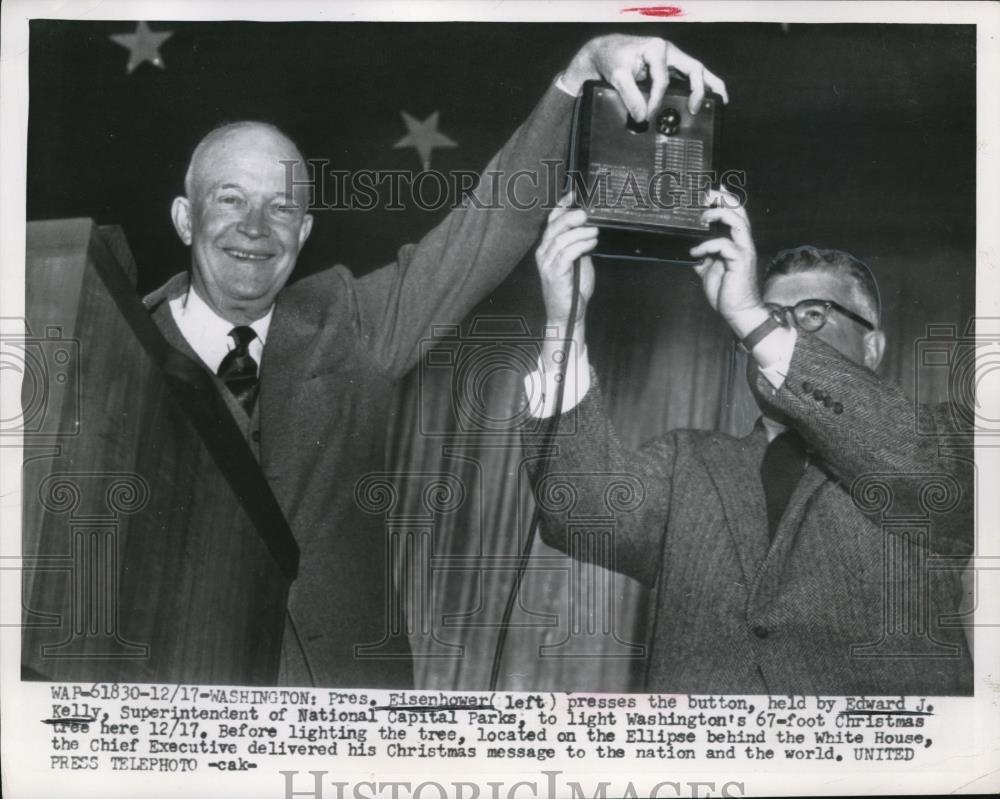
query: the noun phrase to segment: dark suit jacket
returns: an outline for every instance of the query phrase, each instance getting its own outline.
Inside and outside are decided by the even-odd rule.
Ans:
[[[916,435],[914,405],[900,390],[846,359],[814,336],[799,334],[786,382],[777,391],[759,374],[753,387],[760,403],[789,417],[815,452],[770,543],[760,467],[768,439],[761,423],[744,439],[713,432],[682,430],[655,439],[636,452],[625,451],[607,420],[597,382],[578,407],[558,420],[565,433],[538,493],[544,510],[542,536],[549,545],[568,550],[567,524],[586,523],[586,517],[615,517],[614,568],[655,588],[655,620],[645,688],[659,692],[837,694],[971,694],[971,662],[960,625],[943,625],[941,615],[953,613],[960,600],[959,570],[973,538],[971,463],[938,456],[938,437]],[[629,475],[639,495],[633,503],[605,492],[614,475]],[[561,482],[574,484],[578,498],[572,507],[545,497]],[[926,571],[928,556],[958,556],[934,564],[955,569]],[[948,423],[941,415],[921,421],[945,432]],[[537,444],[544,439],[533,432],[527,442]],[[929,538],[918,537],[929,522]]]
[[[252,420],[233,401],[229,404],[257,453],[265,475],[290,524],[301,551],[300,573],[291,588],[280,682],[298,685],[404,687],[412,685],[412,661],[404,627],[391,635],[387,629],[391,584],[383,517],[361,511],[355,499],[355,485],[364,475],[385,469],[386,436],[395,385],[416,363],[433,324],[457,323],[513,269],[538,237],[547,212],[540,204],[530,210],[478,207],[466,202],[415,245],[402,246],[396,262],[357,279],[342,265],[291,283],[279,294],[261,363],[259,400]],[[494,185],[525,169],[539,175],[539,197],[545,192],[543,160],[564,161],[573,99],[552,85],[526,121],[487,166],[476,192],[483,206],[507,193]],[[143,301],[174,345],[193,356],[174,324],[166,301],[187,290],[187,274],[178,275]],[[385,645],[375,658],[358,658],[355,647],[384,641]],[[517,182],[518,200],[527,201],[527,179]]]

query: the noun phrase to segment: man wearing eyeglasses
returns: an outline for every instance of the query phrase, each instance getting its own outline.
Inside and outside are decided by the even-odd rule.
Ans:
[[[847,253],[806,246],[780,252],[759,279],[748,217],[733,195],[715,191],[703,219],[728,226],[731,235],[708,240],[691,250],[709,305],[725,319],[748,354],[748,381],[763,415],[751,433],[741,439],[708,431],[675,430],[632,452],[622,446],[605,414],[600,386],[586,359],[584,315],[595,281],[589,253],[598,239],[583,210],[554,209],[536,254],[550,328],[565,336],[572,302],[572,262],[581,260],[580,296],[571,354],[565,376],[559,375],[560,340],[546,340],[538,371],[525,380],[532,414],[555,416],[558,378],[564,377],[565,392],[557,426],[558,452],[534,478],[542,514],[541,534],[548,544],[570,552],[571,518],[545,495],[562,479],[577,484],[572,517],[614,517],[613,561],[604,564],[652,587],[656,611],[647,663],[645,690],[686,693],[959,695],[972,692],[972,665],[966,642],[954,615],[960,601],[959,562],[972,551],[971,464],[939,457],[936,437],[917,435],[913,404],[899,388],[875,374],[886,348],[877,285],[866,265]],[[883,529],[880,503],[851,491],[890,491],[894,514],[921,507],[923,485],[947,486],[949,511],[934,515],[929,542],[909,528]],[[597,475],[630,475],[642,483],[640,507],[626,514],[610,507]],[[921,420],[947,433],[950,415],[940,407]],[[950,557],[951,570],[926,568],[929,554]],[[543,433],[525,433],[530,444],[547,442]]]

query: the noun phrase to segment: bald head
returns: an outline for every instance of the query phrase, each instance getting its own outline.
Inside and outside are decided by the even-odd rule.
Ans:
[[[221,316],[236,325],[247,324],[268,313],[295,266],[297,255],[311,232],[312,218],[306,211],[308,201],[305,162],[296,145],[280,129],[268,123],[245,121],[218,127],[203,138],[193,152],[185,177],[185,196],[175,198],[171,211],[177,234],[192,250],[191,287]]]
[[[280,157],[279,161],[296,161],[295,169],[297,173],[300,163],[304,168],[304,158],[295,143],[278,127],[270,123],[251,120],[244,120],[218,126],[205,135],[199,142],[192,153],[185,175],[184,182],[185,193],[190,197],[193,193],[196,176],[208,162],[229,150],[247,147],[264,152],[272,152]],[[296,174],[297,180],[302,178]]]

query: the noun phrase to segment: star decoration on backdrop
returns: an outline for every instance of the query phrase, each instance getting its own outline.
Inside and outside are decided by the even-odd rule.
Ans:
[[[402,110],[401,115],[409,133],[393,145],[394,149],[409,147],[415,148],[421,160],[423,171],[429,170],[432,151],[436,148],[458,147],[457,143],[437,130],[439,116],[439,112],[435,111],[422,122],[406,112]]]
[[[130,51],[126,70],[129,75],[139,66],[147,61],[161,69],[165,69],[165,65],[159,52],[159,47],[173,35],[172,31],[152,32],[145,21],[139,21],[137,25],[135,31],[129,34],[113,34],[109,36],[112,41]]]

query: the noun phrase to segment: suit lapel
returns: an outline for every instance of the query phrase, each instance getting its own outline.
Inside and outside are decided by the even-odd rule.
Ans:
[[[169,344],[177,350],[203,367],[207,368],[191,347],[177,326],[168,303],[164,302],[155,307],[152,313],[152,318]]]
[[[313,281],[306,281],[288,286],[279,293],[263,353],[260,369],[260,390],[258,401],[261,427],[266,433],[262,440],[262,462],[267,462],[273,458],[277,449],[280,453],[284,437],[281,432],[282,426],[293,421],[294,414],[289,412],[289,404],[295,397],[297,388],[310,378],[318,366],[313,362],[315,354],[329,349],[316,346],[318,335],[336,335],[325,325],[325,315],[331,311],[325,304],[329,299],[303,286]]]
[[[748,436],[735,442],[726,442],[718,438],[711,439],[709,446],[701,449],[700,453],[720,500],[727,523],[727,528],[739,557],[745,585],[749,591],[756,579],[767,552],[768,536],[764,498],[759,473],[759,465],[768,440],[763,427],[759,422]],[[736,458],[732,456],[736,446]]]

